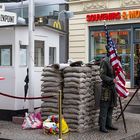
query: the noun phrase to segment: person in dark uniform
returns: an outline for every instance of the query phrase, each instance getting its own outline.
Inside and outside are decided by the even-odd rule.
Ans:
[[[118,130],[118,128],[114,127],[112,124],[112,119],[113,109],[116,105],[117,107],[117,94],[115,88],[115,82],[114,77],[115,77],[112,67],[110,63],[109,53],[107,53],[107,56],[101,61],[100,68],[100,74],[102,81],[102,91],[100,101],[100,107],[99,120],[99,124],[100,128],[99,129],[101,132],[108,133],[108,130]]]

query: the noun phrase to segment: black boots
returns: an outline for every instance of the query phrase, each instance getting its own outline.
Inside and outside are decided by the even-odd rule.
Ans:
[[[104,133],[108,133],[109,131],[107,130],[117,130],[119,129],[113,126],[106,126],[106,128],[100,127],[99,130]]]
[[[119,129],[113,126],[107,126],[105,127],[109,130],[117,130]]]
[[[100,127],[100,129],[99,130],[104,133],[108,133],[108,130],[105,128]]]

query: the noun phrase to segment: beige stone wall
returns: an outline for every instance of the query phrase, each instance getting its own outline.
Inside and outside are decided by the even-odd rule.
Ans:
[[[87,61],[88,63],[88,59],[89,49],[88,51],[89,43],[89,32],[88,30],[89,26],[93,26],[102,25],[104,24],[102,20],[102,22],[92,23],[87,23],[86,19],[86,15],[92,13],[97,13],[113,11],[118,11],[132,9],[139,9],[140,4],[140,0],[69,0],[69,4],[70,10],[74,12],[74,17],[70,19],[69,26],[69,58],[75,60],[81,60],[86,63]],[[120,22],[120,24],[127,22],[140,22],[138,21],[133,20],[129,21],[117,21],[118,22]],[[116,22],[116,21],[113,21],[110,23],[107,24],[116,24]]]
[[[70,24],[69,29],[69,47],[70,45],[69,52],[69,58],[71,58],[75,60],[80,60],[85,61],[86,41],[86,30],[85,32],[86,25],[85,16],[83,15],[75,15],[73,19],[71,21],[70,19],[69,26]]]

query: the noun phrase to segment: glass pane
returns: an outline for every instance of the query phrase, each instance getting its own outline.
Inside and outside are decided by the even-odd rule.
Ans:
[[[110,32],[111,36],[113,39],[116,45],[118,56],[119,54],[120,58],[123,69],[126,73],[126,79],[130,79],[130,47],[129,43],[130,45],[129,35],[129,31],[127,30],[123,30],[121,31],[114,31]]]
[[[20,65],[22,66],[26,66],[27,64],[27,46],[25,45],[20,45]]]
[[[97,56],[102,57],[106,55],[106,48],[105,47],[106,43],[106,39],[105,32],[94,32],[92,36],[94,37],[93,41],[94,39],[94,47],[95,45],[94,50],[94,55]]]
[[[129,30],[121,30],[119,31],[112,31],[111,30],[110,35],[116,45],[117,52],[120,57],[120,58],[122,65],[123,68],[126,73],[126,79],[130,79],[130,45],[129,45],[130,43]],[[105,45],[107,44],[106,39],[106,37],[105,32],[92,32],[92,39],[90,40],[94,40],[92,42],[94,43],[93,48],[94,46],[94,52],[91,53],[95,55],[94,56],[101,58],[105,56],[106,54],[106,50]]]
[[[134,75],[135,85],[139,85],[140,81],[140,44],[136,44],[134,48]]]
[[[140,40],[140,29],[135,29],[135,38],[136,40]]]
[[[1,65],[4,66],[10,66],[10,49],[1,49]]]
[[[0,45],[0,65],[3,66],[11,66],[12,64],[12,46],[10,45]]]
[[[39,67],[43,67],[44,65],[44,41],[37,41],[36,39],[35,44],[35,52],[34,56],[35,62],[35,66]]]
[[[56,62],[56,48],[54,47],[49,47],[49,64],[55,64]]]

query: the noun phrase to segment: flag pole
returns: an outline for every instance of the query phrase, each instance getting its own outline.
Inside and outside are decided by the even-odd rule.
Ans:
[[[114,51],[116,59],[118,57],[116,51],[115,47],[114,46],[113,42],[108,42],[113,40],[108,38],[110,38],[109,35],[106,24],[105,20],[104,23],[104,25],[106,33],[107,41],[108,48],[109,47],[113,47],[112,48]],[[120,108],[123,120],[124,127],[126,134],[127,132],[126,124],[123,112],[121,100],[120,95],[119,98]],[[110,46],[110,45],[111,45],[112,46]],[[107,49],[107,51],[108,51],[108,50]],[[115,82],[115,84],[116,84],[116,83]]]
[[[119,96],[119,100],[121,112],[123,120],[124,127],[126,134],[127,132],[127,131],[125,119],[122,107],[121,98]]]

